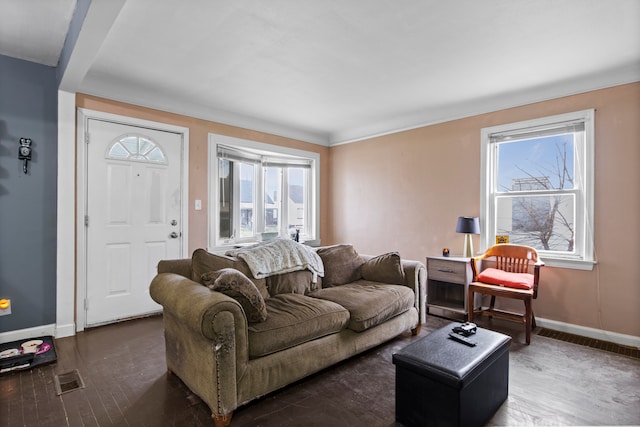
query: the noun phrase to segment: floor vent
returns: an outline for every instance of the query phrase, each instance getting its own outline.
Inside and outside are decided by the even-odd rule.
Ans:
[[[55,387],[57,396],[59,395],[79,389],[86,387],[77,369],[69,372],[57,375],[54,378]]]
[[[594,348],[635,358],[640,360],[640,349],[600,340],[582,336],[567,333],[544,328],[542,328],[536,333],[538,335],[547,337]]]

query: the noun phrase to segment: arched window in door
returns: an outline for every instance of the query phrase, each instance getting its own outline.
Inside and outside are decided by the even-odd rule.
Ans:
[[[161,164],[167,164],[166,156],[160,146],[151,140],[143,136],[133,135],[126,135],[113,142],[107,151],[107,158],[118,160],[125,160],[139,162],[147,162]]]

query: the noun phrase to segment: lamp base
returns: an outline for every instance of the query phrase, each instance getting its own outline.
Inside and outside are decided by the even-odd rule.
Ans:
[[[473,247],[472,238],[471,234],[465,234],[465,241],[463,249],[463,257],[469,258],[473,257]]]

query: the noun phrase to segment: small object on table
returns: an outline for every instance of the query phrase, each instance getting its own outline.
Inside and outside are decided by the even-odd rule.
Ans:
[[[469,336],[476,333],[477,329],[477,325],[474,323],[469,322],[465,322],[453,328],[453,332],[465,336]]]
[[[444,248],[442,252],[442,253],[444,257],[448,257],[450,254],[450,252],[448,248]]]

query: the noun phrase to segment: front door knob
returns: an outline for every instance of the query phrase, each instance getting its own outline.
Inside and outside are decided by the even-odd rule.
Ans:
[[[172,232],[169,236],[169,237],[174,238],[174,239],[179,237],[179,234],[178,233],[174,231],[175,232]]]

